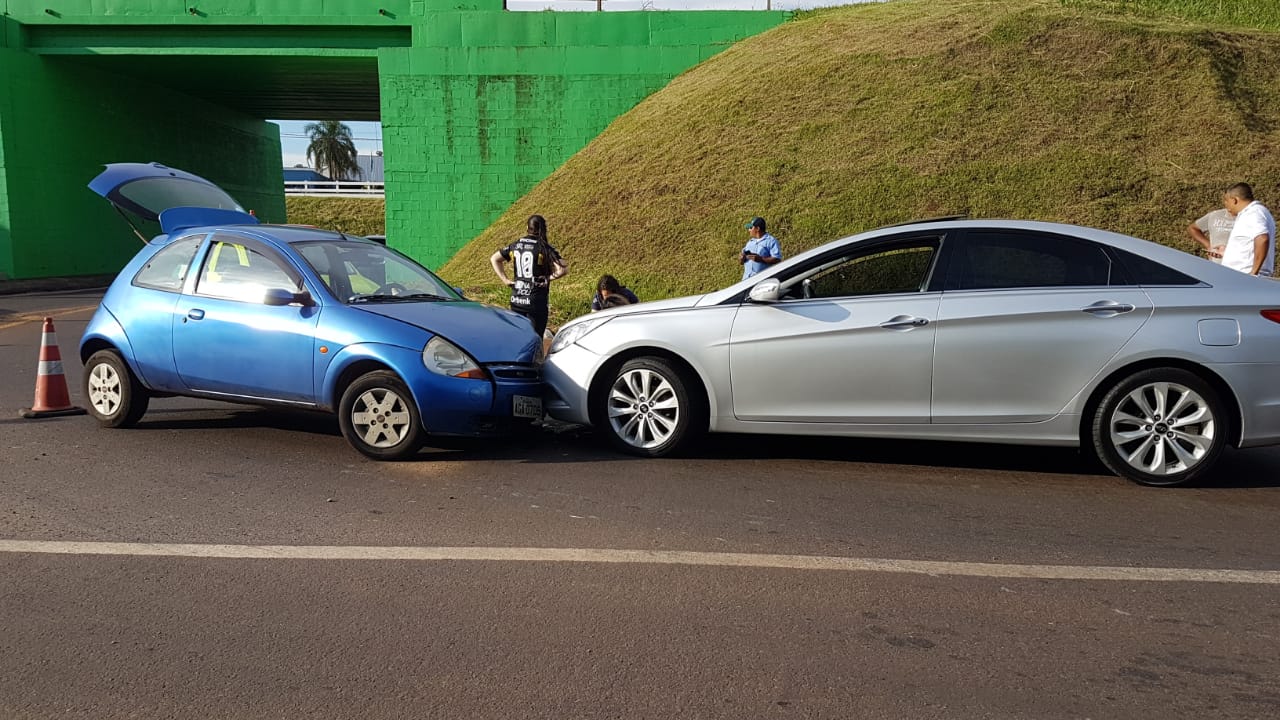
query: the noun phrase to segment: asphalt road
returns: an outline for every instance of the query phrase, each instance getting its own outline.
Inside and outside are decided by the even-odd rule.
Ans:
[[[88,417],[21,420],[17,410],[32,403],[41,315],[52,308],[74,402],[83,403],[75,346],[95,299],[90,293],[0,298],[0,718],[230,717],[235,718],[1259,718],[1280,716],[1280,449],[1229,452],[1212,483],[1193,489],[1149,489],[1106,475],[1072,451],[1014,447],[726,436],[707,440],[691,457],[669,460],[624,459],[572,427],[494,443],[431,449],[412,462],[379,465],[348,447],[331,417],[178,399],[158,400],[134,430],[102,430]]]

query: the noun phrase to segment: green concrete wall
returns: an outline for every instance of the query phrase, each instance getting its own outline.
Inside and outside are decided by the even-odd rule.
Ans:
[[[137,241],[117,232],[118,218],[83,187],[105,161],[156,160],[207,176],[267,220],[284,220],[278,130],[264,118],[291,118],[266,105],[273,98],[311,99],[324,84],[288,88],[288,78],[307,74],[309,58],[349,94],[362,66],[376,55],[379,71],[364,108],[377,106],[384,129],[389,243],[435,268],[619,116],[680,73],[738,41],[783,22],[786,12],[509,13],[499,0],[129,0],[0,0],[0,38],[0,279],[113,272],[132,253]],[[206,90],[204,102],[163,87],[182,87],[194,76]],[[236,104],[236,93],[261,82],[253,98]]]
[[[591,140],[616,117],[668,82],[672,75],[652,73],[617,75],[577,74],[565,67],[562,51],[522,54],[528,73],[512,64],[505,73],[448,75],[400,73],[387,69],[416,64],[419,59],[458,56],[461,52],[412,51],[383,63],[383,126],[387,187],[387,233],[393,245],[432,267],[438,267],[516,200]]]
[[[299,25],[347,24],[363,18],[367,24],[409,23],[412,17],[421,17],[430,12],[464,10],[501,10],[502,0],[0,0],[0,9],[18,22],[36,25],[41,24],[144,25],[153,24],[176,25],[197,25],[215,23],[249,26],[266,24]],[[196,13],[187,12],[190,7],[196,8]]]
[[[385,49],[379,54],[387,191],[387,233],[390,243],[430,266],[441,265],[515,201],[593,139],[617,117],[682,72],[735,42],[779,23],[786,15],[760,12],[639,12],[635,13],[450,13],[415,34],[415,48]]]
[[[9,61],[13,55],[9,48],[18,46],[20,29],[17,23],[10,20],[6,17],[0,16],[0,282],[15,276],[14,263],[14,247],[11,226],[6,152],[5,129],[12,114],[11,105],[8,100],[12,93],[11,87],[13,80],[12,73],[6,71]]]
[[[137,251],[140,243],[110,206],[85,186],[108,162],[155,161],[192,171],[216,182],[265,220],[284,221],[278,127],[161,88],[140,86],[134,80],[98,72],[61,58],[44,58],[0,47],[0,149],[0,280],[114,273]]]
[[[10,216],[8,178],[6,159],[5,127],[7,123],[8,114],[3,111],[10,93],[11,78],[9,73],[0,72],[0,281],[15,277],[13,240],[11,230],[12,220]],[[13,52],[0,46],[0,63],[5,63],[7,54]]]

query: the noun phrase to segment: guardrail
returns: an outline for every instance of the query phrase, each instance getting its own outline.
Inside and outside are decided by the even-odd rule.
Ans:
[[[299,196],[360,197],[385,197],[385,183],[368,181],[309,181],[284,181],[285,194]]]
[[[550,10],[570,12],[609,11],[631,11],[644,10],[667,11],[694,10],[698,11],[715,10],[799,10],[882,1],[878,0],[504,0],[504,10],[516,12],[536,12]]]

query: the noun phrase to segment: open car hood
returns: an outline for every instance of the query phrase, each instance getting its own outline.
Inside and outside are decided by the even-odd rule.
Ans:
[[[119,209],[144,220],[160,223],[163,233],[173,233],[187,228],[216,224],[257,224],[257,219],[248,213],[221,188],[199,176],[153,162],[149,163],[118,163],[106,165],[106,169],[89,183],[89,188],[106,199]]]

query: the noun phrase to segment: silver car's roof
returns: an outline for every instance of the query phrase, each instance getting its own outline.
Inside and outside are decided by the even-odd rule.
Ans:
[[[717,304],[795,263],[847,244],[866,242],[889,236],[970,228],[1014,230],[1063,235],[1101,243],[1144,257],[1212,285],[1240,286],[1258,283],[1259,279],[1167,246],[1114,232],[1093,228],[1062,223],[999,219],[950,219],[939,221],[924,221],[880,228],[834,240],[799,254],[752,277],[703,297],[699,305]]]

